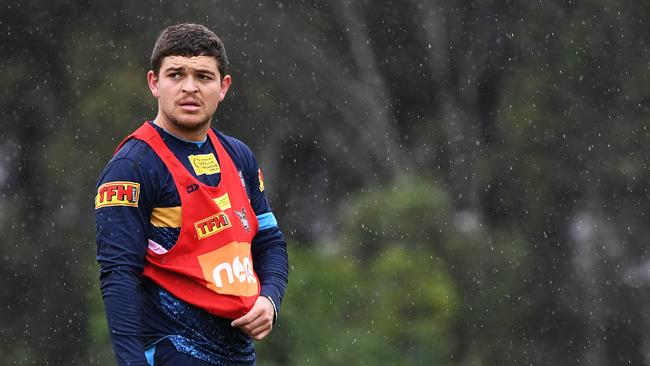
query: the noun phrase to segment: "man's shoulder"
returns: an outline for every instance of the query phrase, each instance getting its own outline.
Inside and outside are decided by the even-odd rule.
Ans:
[[[122,159],[126,159],[134,161],[142,161],[143,159],[147,159],[150,155],[155,155],[153,151],[149,145],[145,142],[136,138],[128,138],[119,149],[114,156],[112,160]]]
[[[157,169],[164,165],[162,161],[151,147],[145,142],[136,138],[130,138],[122,145],[109,162],[108,166],[117,161],[128,161],[146,170]]]
[[[226,134],[214,128],[213,130],[219,139],[222,144],[224,144],[224,147],[243,152],[252,155],[252,151],[249,146],[239,139],[232,136]]]
[[[240,163],[247,165],[253,164],[255,161],[255,157],[252,151],[249,146],[239,139],[232,136],[226,134],[214,128],[213,130],[224,147],[226,149],[233,159]]]
[[[158,175],[160,170],[164,167],[163,163],[150,146],[144,141],[132,138],[124,143],[109,161],[103,171],[100,177],[100,182],[117,177],[121,176],[125,178],[133,177],[139,177],[141,179],[152,174]]]

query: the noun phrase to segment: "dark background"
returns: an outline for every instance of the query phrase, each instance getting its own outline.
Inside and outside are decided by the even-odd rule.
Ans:
[[[648,180],[650,69],[650,2],[642,1],[311,1],[102,1],[5,1],[0,7],[0,363],[4,365],[114,365],[99,289],[95,257],[93,205],[96,179],[119,141],[146,119],[155,117],[156,105],[146,86],[145,75],[154,41],[165,26],[187,21],[205,24],[224,39],[230,60],[234,86],[216,114],[215,126],[247,142],[265,171],[266,191],[290,247],[291,275],[280,318],[270,338],[258,344],[260,365],[650,365]]]

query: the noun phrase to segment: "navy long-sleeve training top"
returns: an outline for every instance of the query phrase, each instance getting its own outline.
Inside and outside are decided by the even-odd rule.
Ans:
[[[181,202],[172,176],[162,161],[147,144],[132,138],[114,156],[101,174],[97,186],[112,182],[131,182],[139,184],[138,204],[103,206],[95,210],[97,247],[97,260],[100,265],[100,281],[113,348],[120,365],[146,365],[155,344],[163,339],[169,339],[179,351],[218,365],[249,365],[254,363],[255,355],[251,338],[237,328],[230,326],[231,320],[215,316],[182,301],[141,274],[145,263],[144,257],[150,240],[169,250],[175,244],[180,232],[181,218]],[[285,241],[265,196],[262,174],[251,150],[243,142],[214,130],[237,168],[259,223],[259,229],[251,244],[255,270],[261,283],[261,296],[269,297],[278,311],[286,288],[288,275],[288,261]],[[220,180],[220,170],[210,166],[214,162],[211,155],[215,157],[217,166],[219,158],[209,139],[202,143],[183,141],[152,124],[161,135],[166,144],[188,171],[206,185],[217,186]]]

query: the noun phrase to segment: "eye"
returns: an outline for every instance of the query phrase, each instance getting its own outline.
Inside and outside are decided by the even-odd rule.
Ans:
[[[168,77],[172,79],[176,79],[180,78],[181,74],[178,72],[173,72],[168,74]]]
[[[199,77],[200,80],[208,81],[213,79],[212,78],[210,75],[206,74],[200,74]]]

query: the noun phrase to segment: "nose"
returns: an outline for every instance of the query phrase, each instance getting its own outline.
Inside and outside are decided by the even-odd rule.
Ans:
[[[182,90],[187,93],[194,93],[198,90],[196,82],[197,81],[193,79],[195,78],[191,76],[186,78],[185,78],[184,82],[182,86]]]

